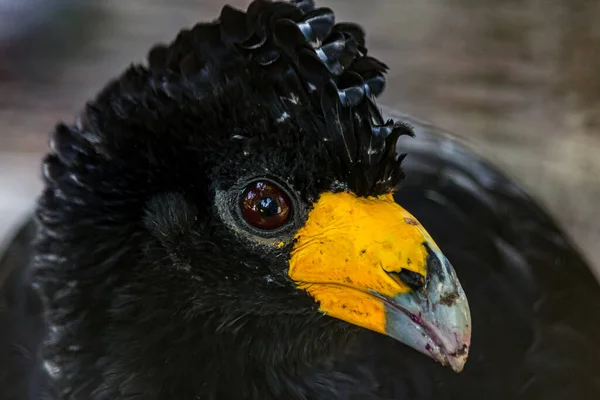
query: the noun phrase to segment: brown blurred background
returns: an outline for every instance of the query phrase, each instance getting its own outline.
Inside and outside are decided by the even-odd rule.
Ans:
[[[358,21],[367,29],[369,50],[391,66],[387,90],[382,102],[435,124],[458,135],[520,182],[552,212],[600,272],[600,163],[600,0],[323,0],[318,3],[333,8],[340,20]],[[0,0],[0,239],[31,209],[39,187],[38,160],[46,150],[48,133],[59,119],[67,120],[112,77],[121,72],[129,63],[142,61],[147,49],[155,42],[170,41],[181,27],[217,17],[225,0]],[[227,0],[231,4],[244,8],[250,0]]]

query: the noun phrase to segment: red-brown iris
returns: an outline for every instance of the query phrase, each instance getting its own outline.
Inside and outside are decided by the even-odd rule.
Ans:
[[[249,184],[244,191],[241,202],[242,214],[246,221],[252,226],[258,229],[265,230],[273,230],[282,227],[289,219],[291,212],[291,203],[287,194],[278,186],[274,183],[269,181],[256,181]]]

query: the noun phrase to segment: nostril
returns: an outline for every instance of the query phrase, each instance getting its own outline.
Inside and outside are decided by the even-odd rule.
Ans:
[[[391,275],[396,277],[412,289],[415,290],[419,290],[425,286],[425,278],[420,274],[416,272],[406,269],[402,269],[398,272],[387,272]]]

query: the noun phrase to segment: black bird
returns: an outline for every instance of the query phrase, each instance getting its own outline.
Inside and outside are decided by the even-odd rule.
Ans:
[[[217,21],[182,31],[171,45],[152,48],[146,66],[132,66],[87,105],[73,124],[59,124],[51,138],[51,151],[43,161],[44,188],[34,218],[24,226],[0,263],[3,272],[0,392],[7,399],[398,399],[402,400],[481,399],[598,399],[600,394],[600,288],[584,261],[549,216],[514,183],[460,145],[405,117],[386,121],[374,100],[384,89],[384,64],[367,54],[364,31],[355,24],[334,22],[333,12],[305,0],[289,3],[255,0],[245,13],[226,6]]]

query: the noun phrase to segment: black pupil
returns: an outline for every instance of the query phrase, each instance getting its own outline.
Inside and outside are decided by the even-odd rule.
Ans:
[[[266,218],[276,216],[280,213],[280,208],[276,200],[271,197],[265,197],[260,200],[258,206],[258,210],[262,216]]]
[[[276,229],[282,226],[288,221],[291,212],[290,201],[288,197],[279,187],[272,183],[263,181],[259,181],[251,183],[247,186],[242,198],[241,205],[243,216],[248,223],[254,227],[264,230],[271,230]]]

